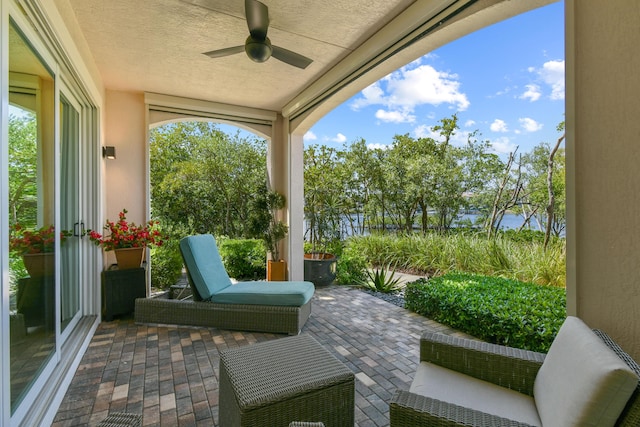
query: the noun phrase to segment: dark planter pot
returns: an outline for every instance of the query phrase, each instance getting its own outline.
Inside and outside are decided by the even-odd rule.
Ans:
[[[336,277],[337,258],[333,254],[325,253],[310,253],[308,254],[304,254],[304,280],[312,282],[316,286],[326,286],[332,284]]]
[[[146,279],[145,268],[135,268],[122,270],[118,269],[102,271],[102,291],[103,319],[107,321],[113,320],[113,316],[117,315],[133,313],[135,308],[135,298],[146,298]]]

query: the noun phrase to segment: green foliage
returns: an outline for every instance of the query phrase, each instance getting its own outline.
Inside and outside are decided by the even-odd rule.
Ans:
[[[166,238],[162,246],[151,246],[151,283],[153,287],[165,290],[176,283],[182,274],[183,262],[179,247],[179,243],[182,238],[193,233],[190,233],[188,228],[180,225],[163,224],[160,229],[161,232]]]
[[[309,146],[304,153],[304,184],[305,206],[305,217],[307,221],[306,239],[310,241],[313,247],[313,252],[330,252],[326,247],[329,242],[336,239],[340,240],[340,230],[342,214],[346,211],[349,200],[346,185],[344,164],[342,160],[342,152],[326,146]]]
[[[346,244],[354,251],[361,254],[372,265],[394,264],[400,270],[418,271],[430,276],[456,271],[461,271],[486,275],[494,275],[544,285],[564,287],[566,266],[565,245],[564,240],[557,239],[545,250],[542,242],[521,242],[499,236],[493,239],[487,239],[484,235],[459,232],[446,234],[434,233],[423,235],[412,234],[404,236],[375,235],[351,237]]]
[[[251,209],[249,214],[250,230],[252,236],[262,239],[267,249],[271,254],[273,260],[280,260],[279,253],[279,243],[286,235],[288,231],[288,226],[277,218],[278,212],[286,206],[286,198],[281,194],[275,191],[267,191],[266,184],[258,193],[250,204]]]
[[[266,276],[266,249],[262,240],[254,239],[238,239],[218,238],[217,241],[221,257],[226,270],[230,277],[240,280],[249,280],[264,279]]]
[[[37,121],[35,115],[24,110],[24,116],[18,117],[11,115],[8,122],[9,126],[9,200],[10,224],[19,223],[26,227],[37,228],[38,182],[38,176]]]
[[[546,224],[546,208],[549,201],[548,186],[548,164],[551,151],[551,146],[547,143],[541,143],[532,149],[532,151],[523,156],[525,185],[528,190],[528,203],[532,208],[536,209],[536,217],[540,223]],[[555,199],[554,212],[552,220],[552,232],[557,236],[565,229],[566,219],[565,168],[565,150],[561,147],[555,154],[553,161],[552,191]],[[558,130],[563,128],[563,122],[558,126]]]
[[[468,194],[482,194],[504,167],[499,157],[489,152],[490,144],[486,141],[479,141],[477,132],[470,133],[463,148],[450,143],[459,128],[457,115],[438,121],[431,129],[436,138],[413,138],[408,134],[395,136],[387,148],[369,148],[363,139],[345,145],[342,150],[314,145],[305,149],[305,169],[304,173],[305,197],[306,238],[315,244],[342,234],[348,226],[351,234],[361,234],[367,230],[399,230],[410,233],[418,223],[424,231],[432,227],[447,229],[451,227],[461,209],[469,204]]]
[[[450,273],[443,276],[428,280],[423,279],[407,284],[405,291],[406,308],[488,342],[541,352],[547,351],[566,316],[566,295],[564,289],[548,287],[501,278],[459,273]]]
[[[266,141],[256,138],[242,138],[238,135],[227,135],[210,122],[181,122],[170,124],[153,129],[150,133],[150,163],[151,205],[154,216],[162,221],[189,226],[194,232],[242,238],[250,236],[249,225],[250,203],[265,185],[266,169]]]
[[[510,229],[508,230],[503,230],[499,233],[504,237],[512,241],[517,242],[527,242],[544,243],[544,239],[545,235],[543,231],[527,229],[517,230]]]
[[[348,245],[343,250],[337,261],[336,282],[342,285],[352,285],[360,283],[366,280],[367,262],[366,258],[359,252]]]
[[[366,274],[368,279],[361,282],[361,286],[371,290],[383,293],[393,293],[400,289],[400,278],[395,278],[395,272],[388,264],[387,266],[378,268],[373,271],[367,269]]]

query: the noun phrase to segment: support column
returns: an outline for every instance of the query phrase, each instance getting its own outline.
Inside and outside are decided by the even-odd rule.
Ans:
[[[286,196],[286,208],[282,219],[287,223],[289,230],[287,237],[284,242],[282,250],[283,258],[287,261],[288,271],[288,280],[303,280],[304,228],[303,230],[304,209],[303,160],[303,146],[302,135],[291,135],[289,121],[279,114],[273,126],[272,137],[268,147],[267,162],[268,179],[271,188]]]
[[[637,172],[640,161],[640,150],[637,115],[640,110],[640,81],[635,76],[640,65],[638,22],[640,18],[640,7],[633,1],[611,2],[592,0],[566,0],[566,57],[567,103],[566,115],[567,145],[567,226],[567,277],[568,311],[580,317],[591,327],[602,329],[608,333],[636,360],[640,360],[640,318],[637,314],[640,301],[640,180]]]

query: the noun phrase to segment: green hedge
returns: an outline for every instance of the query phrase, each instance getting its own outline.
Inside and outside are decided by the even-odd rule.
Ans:
[[[229,276],[235,279],[242,280],[262,280],[266,278],[266,249],[263,241],[256,239],[230,239],[222,237],[217,238],[219,251],[226,270]]]
[[[524,349],[543,352],[547,351],[566,316],[566,294],[564,289],[521,282],[510,279],[458,273],[451,273],[427,280],[423,279],[407,284],[405,295],[406,308],[488,342]]]

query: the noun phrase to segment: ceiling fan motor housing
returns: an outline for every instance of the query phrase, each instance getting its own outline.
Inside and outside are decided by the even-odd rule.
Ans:
[[[263,40],[259,40],[249,36],[245,43],[245,51],[248,57],[254,61],[260,63],[264,62],[270,58],[272,54],[272,48],[271,43],[268,37]]]

